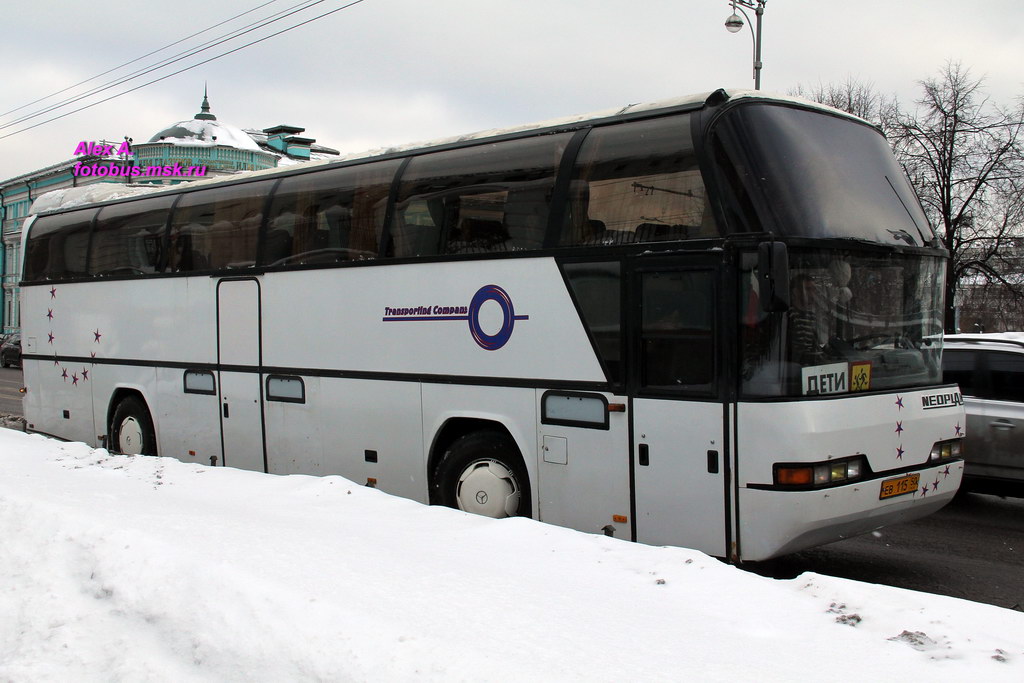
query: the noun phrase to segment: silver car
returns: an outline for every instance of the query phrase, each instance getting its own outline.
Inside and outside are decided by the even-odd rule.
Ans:
[[[992,334],[959,334],[946,336],[942,362],[945,381],[959,383],[963,395],[967,416],[965,453],[964,488],[981,491],[1006,492],[1024,495],[1024,333],[996,333]]]

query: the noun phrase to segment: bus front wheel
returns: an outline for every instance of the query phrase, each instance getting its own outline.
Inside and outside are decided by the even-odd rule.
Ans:
[[[436,500],[443,505],[472,513],[494,518],[517,516],[530,516],[532,511],[528,478],[517,447],[508,435],[489,431],[479,431],[464,435],[453,442],[438,465],[434,479],[437,490]]]
[[[112,452],[124,454],[151,455],[157,454],[154,426],[148,410],[143,401],[133,395],[121,400],[114,412],[110,430],[110,448]]]

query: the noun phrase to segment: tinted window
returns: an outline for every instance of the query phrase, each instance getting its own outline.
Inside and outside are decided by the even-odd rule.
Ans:
[[[715,152],[723,182],[737,198],[727,204],[734,210],[748,207],[748,199],[756,209],[756,217],[750,212],[735,212],[733,230],[772,231],[786,235],[822,237],[851,237],[891,244],[926,245],[934,235],[905,174],[894,157],[884,137],[877,130],[846,118],[787,106],[752,103],[729,109],[720,117],[713,134]]]
[[[397,257],[425,255],[500,252],[537,249],[543,246],[553,185],[557,168],[570,134],[564,134],[511,141],[424,155],[413,159],[403,174],[392,227],[393,253]]]
[[[389,191],[393,177],[401,161],[391,161],[323,171],[285,178],[275,191],[268,222],[261,263],[268,265],[285,265],[311,263],[327,263],[376,258]]]
[[[137,274],[158,272],[164,264],[164,238],[167,222],[174,196],[166,196],[101,207],[93,234],[89,266],[90,274],[99,276]]]
[[[570,188],[570,199],[560,241],[562,245],[581,245],[612,244],[715,237],[718,233],[706,203],[704,186],[692,144],[689,117],[685,115],[595,129],[588,135],[579,153]]]
[[[168,258],[168,271],[183,272],[252,266],[256,261],[257,239],[266,197],[274,181],[264,181],[201,190],[183,194],[173,213]]]
[[[1024,354],[1002,353],[990,353],[987,358],[991,384],[991,398],[997,400],[1024,402]]]
[[[24,279],[29,280],[59,279],[86,275],[86,262],[91,222],[96,213],[95,208],[40,217],[32,224],[28,238],[25,262]]]
[[[977,365],[978,355],[976,351],[970,350],[944,349],[942,357],[943,382],[956,382],[964,395],[977,396],[978,390],[975,379],[975,369]]]
[[[712,271],[668,271],[642,274],[641,373],[641,385],[650,389],[669,389],[708,394],[712,390],[715,367],[714,344],[714,292]]]
[[[618,262],[602,263],[586,263],[564,264],[564,271],[586,326],[606,367],[609,380],[614,383],[622,383],[621,303],[620,266]]]

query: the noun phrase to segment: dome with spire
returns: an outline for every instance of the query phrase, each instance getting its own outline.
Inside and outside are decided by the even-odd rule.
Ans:
[[[204,177],[271,168],[278,166],[279,155],[263,149],[253,137],[241,129],[221,122],[211,111],[205,86],[200,112],[191,119],[174,123],[152,136],[148,142],[135,144],[133,148],[134,165],[142,168],[175,166],[203,168]],[[162,184],[184,182],[191,178],[185,177],[166,177],[166,173],[142,176],[137,182]]]
[[[204,87],[204,95],[200,111],[190,120],[179,121],[163,129],[150,138],[149,143],[161,143],[191,146],[223,146],[256,151],[260,151],[258,144],[247,134],[239,128],[217,121],[217,117],[211,112],[207,93]]]

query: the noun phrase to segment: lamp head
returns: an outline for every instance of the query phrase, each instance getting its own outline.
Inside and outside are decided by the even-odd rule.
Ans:
[[[738,14],[734,13],[726,19],[725,26],[730,33],[735,33],[741,30],[744,25],[743,19]]]

